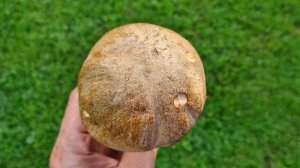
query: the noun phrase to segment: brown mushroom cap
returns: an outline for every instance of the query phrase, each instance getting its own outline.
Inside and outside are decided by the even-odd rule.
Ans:
[[[199,56],[196,51],[190,43],[182,37],[173,31],[156,25],[141,23],[130,24],[113,29],[104,35],[91,50],[80,72],[78,84],[81,119],[88,132],[100,143],[117,150],[124,151],[145,151],[162,146],[168,146],[177,142],[190,131],[197,120],[203,109],[206,98],[206,91],[205,76],[203,66]]]

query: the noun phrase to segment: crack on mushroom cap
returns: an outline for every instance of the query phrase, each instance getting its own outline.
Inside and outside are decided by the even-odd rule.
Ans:
[[[174,99],[174,104],[176,107],[177,108],[183,107],[187,102],[187,97],[185,93],[179,93]]]

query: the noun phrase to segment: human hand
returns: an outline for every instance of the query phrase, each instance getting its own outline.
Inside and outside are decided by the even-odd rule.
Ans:
[[[112,167],[125,168],[151,168],[155,166],[155,162],[158,149],[154,149],[150,151],[144,152],[123,152],[114,150],[106,147],[100,144],[93,139],[88,133],[83,126],[80,118],[78,98],[78,92],[77,88],[72,91],[69,100],[62,122],[59,134],[53,149],[50,159],[50,167],[55,168],[67,168],[72,167],[95,168],[93,167],[102,168],[108,168]]]

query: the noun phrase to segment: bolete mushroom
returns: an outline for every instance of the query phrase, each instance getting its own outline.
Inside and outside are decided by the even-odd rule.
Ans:
[[[125,151],[146,151],[157,147],[173,145],[177,142],[190,131],[197,120],[203,109],[206,98],[206,91],[205,76],[203,66],[199,56],[191,44],[181,36],[169,29],[151,24],[141,23],[135,23],[122,26],[114,29],[105,34],[96,44],[90,52],[81,69],[78,82],[81,119],[86,129],[98,142],[116,150]]]

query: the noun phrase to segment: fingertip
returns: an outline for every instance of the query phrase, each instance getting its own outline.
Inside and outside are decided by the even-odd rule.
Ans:
[[[156,157],[159,149],[160,148],[155,148],[151,150],[154,152],[154,153]]]
[[[155,166],[155,162],[158,150],[158,148],[156,148],[149,151],[143,152],[124,152],[124,153],[120,162],[119,167],[127,167],[136,168],[141,167],[148,168],[152,168]]]
[[[74,88],[71,92],[69,96],[69,100],[79,99],[78,98],[78,87]]]
[[[77,86],[76,88],[72,90],[69,96],[69,98],[65,112],[62,124],[63,127],[66,128],[71,129],[68,131],[75,130],[74,128],[77,128],[81,130],[83,127],[80,119],[79,104],[78,95],[78,91]]]

